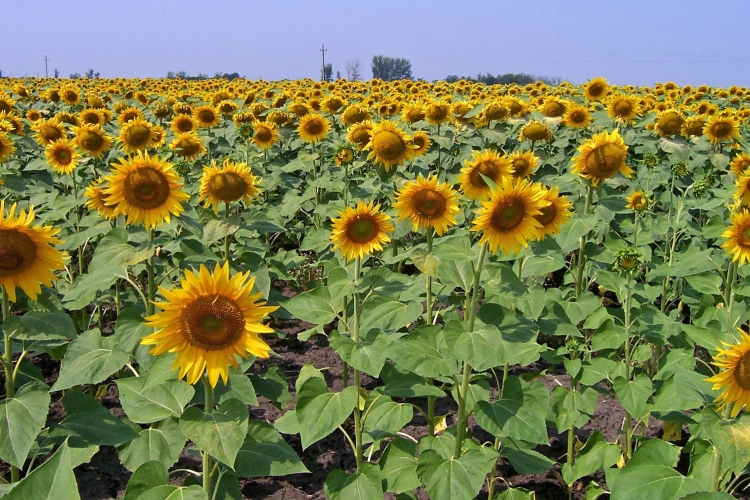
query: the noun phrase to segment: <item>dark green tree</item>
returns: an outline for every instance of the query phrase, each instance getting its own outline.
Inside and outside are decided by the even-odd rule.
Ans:
[[[371,67],[374,78],[385,80],[413,79],[410,60],[403,58],[393,58],[380,55],[372,57]]]

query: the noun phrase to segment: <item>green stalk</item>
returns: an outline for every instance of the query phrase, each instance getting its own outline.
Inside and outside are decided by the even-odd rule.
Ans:
[[[345,176],[344,189],[344,208],[348,208],[349,183],[349,164],[347,163],[344,167]]]
[[[632,302],[631,279],[631,273],[628,273],[626,289],[625,308],[624,312],[625,318],[625,358],[626,380],[629,382],[631,378],[631,340],[630,336],[631,324],[631,306]],[[625,420],[626,430],[625,435],[626,443],[625,462],[629,461],[632,457],[633,452],[632,445],[632,437],[633,433],[631,415],[625,410]]]
[[[230,252],[229,254],[230,246],[230,236],[229,234],[224,237],[224,258],[226,262],[230,262]],[[225,221],[228,221],[230,214],[229,202],[225,202]]]
[[[426,324],[431,326],[432,322],[433,303],[432,300],[432,277],[429,273],[426,277]],[[433,396],[428,396],[427,407],[429,435],[431,436],[435,436],[435,406],[436,398]],[[427,257],[429,257],[432,251],[433,243],[434,230],[430,227],[427,231]]]
[[[154,269],[154,263],[155,249],[152,248],[147,262],[148,284],[148,293],[147,314],[150,316],[154,314],[155,310],[154,304],[156,293],[156,283]],[[154,238],[154,230],[152,227],[149,231],[149,247],[153,247]]]
[[[347,330],[348,320],[348,296],[344,296],[343,312],[342,316],[343,318],[343,322],[342,326],[345,331]],[[342,360],[343,364],[342,379],[344,389],[349,386],[349,364]]]
[[[13,361],[12,340],[9,333],[4,328],[4,346],[5,350],[4,354],[3,363],[6,381],[5,379],[6,398],[10,399],[15,396],[15,375],[13,367]],[[10,315],[10,305],[9,296],[4,285],[2,288],[2,308],[3,326]],[[11,465],[11,482],[14,483],[20,481],[20,470],[16,467]]]
[[[460,458],[462,444],[465,434],[465,430],[467,422],[466,405],[466,398],[471,372],[471,368],[468,363],[464,363],[462,380],[458,395],[458,414],[456,443],[454,453],[454,459]],[[473,278],[472,287],[467,301],[468,307],[465,313],[469,332],[473,332],[479,293],[479,283],[484,259],[487,248],[486,241],[482,246],[479,254],[476,269]]]
[[[211,498],[212,491],[211,486],[212,460],[211,456],[206,451],[202,451],[203,465],[203,488],[209,498]],[[203,379],[204,391],[205,389],[204,413],[208,415],[212,413],[214,404],[213,397],[213,388],[209,382],[208,377],[204,376]]]
[[[83,248],[80,242],[80,238],[78,238],[79,241],[77,249],[78,261],[78,276],[82,275],[84,272],[84,267]],[[76,222],[75,223],[75,229],[77,237],[79,236],[80,232],[80,214],[77,205],[74,208]],[[71,175],[74,191],[74,199],[77,204],[78,200],[78,189],[75,172],[74,170]]]
[[[355,456],[357,467],[357,472],[361,472],[363,463],[362,442],[362,428],[361,411],[359,403],[360,393],[360,371],[354,368],[354,379],[353,384],[357,391],[357,403],[354,409],[355,439]],[[354,320],[352,328],[351,337],[354,344],[358,344],[359,339],[360,317],[360,301],[359,292],[355,291],[353,295],[354,305]],[[361,260],[358,256],[355,260],[355,268],[354,279],[355,283],[359,280],[361,268]]]
[[[582,289],[584,277],[584,268],[586,263],[585,254],[585,244],[587,239],[588,233],[580,236],[579,251],[577,262],[578,269],[575,284],[575,298],[578,299],[583,290]],[[586,190],[585,206],[584,211],[584,216],[588,215],[588,213],[591,207],[593,195],[593,189],[591,185],[587,185]]]

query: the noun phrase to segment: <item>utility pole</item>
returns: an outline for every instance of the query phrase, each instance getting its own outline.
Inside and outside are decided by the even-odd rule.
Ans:
[[[48,59],[46,55],[45,55],[44,59],[45,65],[45,77],[48,77]]]
[[[324,48],[324,44],[322,44],[321,49],[320,48],[322,55],[322,69],[321,76],[323,81],[327,81],[326,76],[325,67],[326,69],[325,62],[325,53],[326,49]]]

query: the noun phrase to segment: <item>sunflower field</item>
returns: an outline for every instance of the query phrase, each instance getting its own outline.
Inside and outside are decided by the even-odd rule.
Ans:
[[[116,498],[128,500],[283,498],[435,500],[577,498],[708,500],[744,497],[750,474],[750,307],[750,90],[742,87],[615,86],[598,77],[583,85],[490,85],[467,82],[378,81],[349,82],[145,79],[22,79],[0,78],[0,274],[3,343],[0,424],[0,497],[10,500]]]

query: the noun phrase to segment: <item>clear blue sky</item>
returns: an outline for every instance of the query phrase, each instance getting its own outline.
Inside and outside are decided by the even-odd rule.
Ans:
[[[344,62],[359,58],[364,79],[371,78],[370,61],[374,54],[410,59],[414,77],[432,80],[450,75],[521,73],[564,78],[576,84],[601,75],[614,84],[650,85],[670,80],[681,84],[706,84],[714,86],[750,85],[750,0],[625,1],[589,0],[435,0],[304,1],[90,0],[1,0],[3,14],[0,23],[0,69],[5,76],[44,76],[44,56],[49,57],[49,76],[56,67],[62,76],[92,68],[104,77],[164,77],[168,71],[184,71],[189,74],[225,72],[269,80],[320,77],[321,43],[325,43],[327,61],[345,77]]]

